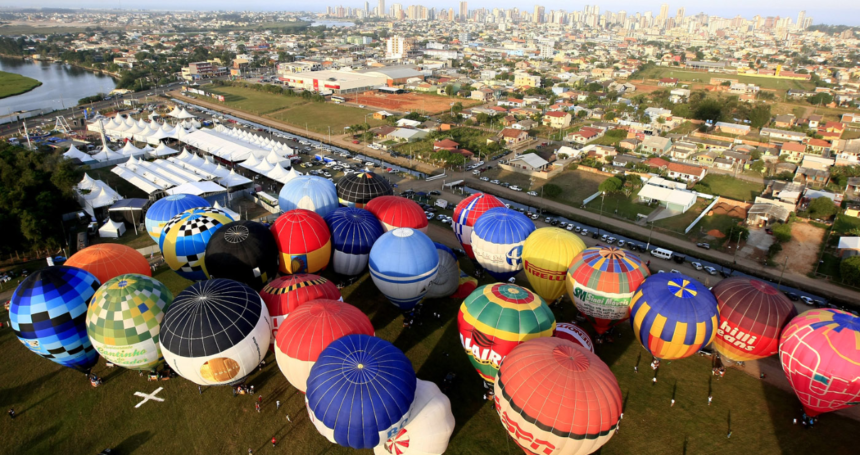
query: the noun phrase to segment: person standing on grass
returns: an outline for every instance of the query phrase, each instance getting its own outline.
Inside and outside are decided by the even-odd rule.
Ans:
[[[288,423],[291,423],[291,420],[289,414],[286,415],[286,421],[287,419]]]
[[[675,401],[674,397],[673,399],[672,397],[670,407],[674,407]]]
[[[15,408],[10,408],[10,411],[9,409],[8,413],[10,417],[10,418],[14,419],[16,416],[14,409]]]
[[[729,438],[730,439],[732,435],[732,431],[730,429],[727,434],[727,438]]]
[[[634,365],[634,373],[638,373],[638,366],[636,365]]]
[[[276,402],[276,410],[279,410],[281,403],[278,399]]]
[[[271,440],[272,446],[273,447],[275,447],[277,442],[275,437],[273,436]]]
[[[652,379],[652,385],[655,385],[657,381],[657,377],[655,375]]]
[[[258,403],[260,403],[261,405],[262,401],[262,395],[259,395],[258,398]]]
[[[709,395],[708,398],[708,405],[710,406],[712,402],[712,395]]]
[[[199,394],[202,394],[202,389],[200,385],[198,385],[198,390]]]
[[[261,412],[261,408],[260,403],[256,403],[255,406],[257,412],[259,413]]]

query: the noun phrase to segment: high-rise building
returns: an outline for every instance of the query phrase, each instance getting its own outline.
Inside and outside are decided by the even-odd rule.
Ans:
[[[386,15],[385,10],[385,1],[383,0],[379,0],[378,5],[378,14],[380,17],[384,17]]]
[[[459,6],[459,18],[460,22],[465,22],[467,21],[468,13],[468,9],[467,2],[465,1],[460,1]]]
[[[386,58],[401,59],[405,58],[408,52],[411,48],[411,42],[407,39],[401,36],[391,36],[386,41]]]
[[[541,23],[545,10],[546,9],[542,6],[535,5],[534,9],[534,13],[532,18],[532,22],[537,23]]]
[[[805,18],[806,12],[804,11],[800,11],[798,15],[797,22],[797,28],[799,29],[803,29],[803,26]]]
[[[677,11],[676,19],[676,23],[681,21],[685,16],[685,9],[684,7],[680,7]]]
[[[660,12],[660,19],[664,21],[668,18],[669,5],[665,3],[661,5]]]

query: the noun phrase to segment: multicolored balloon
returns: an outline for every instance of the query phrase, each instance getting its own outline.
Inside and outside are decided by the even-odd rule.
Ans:
[[[506,207],[503,203],[494,196],[482,193],[475,193],[463,200],[455,206],[453,217],[452,227],[457,238],[469,258],[475,259],[475,255],[472,249],[471,242],[471,233],[473,228],[479,217],[492,208]]]
[[[553,337],[564,339],[572,342],[594,353],[594,345],[592,340],[588,333],[574,323],[562,322],[558,322]]]
[[[214,232],[234,220],[223,210],[210,207],[202,207],[184,211],[172,218],[163,228],[159,240],[159,247],[167,264],[179,275],[189,280],[204,280],[208,278],[208,274],[205,264],[205,253],[207,245]]]
[[[375,198],[366,204],[365,208],[375,216],[381,223],[384,231],[387,232],[397,228],[409,228],[414,229],[426,234],[428,229],[428,222],[427,217],[422,208],[415,202],[409,199],[403,197],[393,196],[380,196]]]
[[[436,276],[430,283],[426,296],[428,298],[438,298],[449,297],[459,289],[460,272],[459,264],[456,254],[448,247],[434,241],[439,259],[439,267]]]
[[[399,432],[374,448],[374,455],[442,455],[446,450],[455,426],[455,420],[452,412],[450,400],[433,382],[418,379],[414,402],[412,406],[411,418]]]
[[[101,283],[105,283],[115,277],[124,274],[137,274],[151,276],[152,270],[146,258],[136,250],[125,245],[118,244],[104,243],[89,246],[72,255],[66,262],[64,266],[81,268],[93,274]]]
[[[383,234],[373,246],[369,259],[370,274],[375,285],[393,304],[402,310],[409,311],[423,299],[438,271],[439,259],[435,246],[426,234],[410,228],[398,228]]]
[[[706,287],[694,279],[678,273],[666,273],[649,276],[644,282],[634,296],[630,304],[630,320],[636,336],[645,349],[657,359],[672,360],[688,357],[713,341],[719,322],[719,316],[716,299]]]
[[[471,233],[471,245],[477,261],[491,276],[500,281],[506,281],[516,275],[523,267],[522,258],[523,246],[527,238],[535,229],[535,225],[528,217],[517,211],[505,208],[492,208],[478,218]]]
[[[593,353],[569,341],[557,338],[541,338],[528,341],[518,346],[502,361],[494,388],[495,408],[506,431],[526,454],[585,455],[593,453],[608,442],[614,435],[623,411],[623,399],[617,380],[607,365]]]
[[[380,196],[393,195],[393,189],[390,183],[383,177],[372,172],[367,171],[363,171],[344,176],[338,181],[337,188],[337,195],[340,203],[348,207],[352,207],[363,208],[370,201],[375,198]]]
[[[205,249],[205,264],[208,275],[212,278],[223,278],[235,280],[244,283],[258,291],[277,275],[278,269],[278,250],[273,236],[270,230],[264,225],[255,221],[239,220],[227,224],[213,234]]]
[[[531,339],[552,336],[556,326],[554,315],[542,298],[527,289],[515,285],[497,283],[479,287],[462,303],[458,316],[458,326],[461,343],[472,364],[485,382],[493,383],[501,361],[518,345]]]
[[[177,194],[168,196],[158,200],[150,206],[146,213],[144,221],[147,232],[154,242],[159,243],[159,241],[163,227],[175,216],[187,210],[202,207],[211,207],[210,203],[201,197],[189,194]]]
[[[148,276],[137,274],[124,274],[113,278],[105,283],[96,291],[87,311],[87,332],[91,342],[101,356],[111,363],[129,369],[146,371],[156,369],[163,361],[159,342],[160,324],[168,307],[174,299],[171,291],[162,283]]]
[[[350,207],[343,207],[335,210],[325,217],[325,221],[330,229],[334,250],[332,262],[335,273],[348,276],[354,276],[362,273],[367,266],[369,256],[372,246],[384,232],[380,223],[376,217],[368,211],[363,209]]]
[[[314,273],[326,269],[331,256],[331,238],[329,229],[322,217],[316,213],[302,209],[296,209],[285,213],[276,219],[270,229],[274,235],[277,246],[280,253],[279,260],[280,271],[285,274]]]
[[[99,356],[87,335],[86,321],[87,305],[100,285],[95,276],[85,270],[64,266],[52,266],[35,272],[26,278],[15,290],[10,301],[9,315],[12,328],[16,336],[28,349],[41,356],[63,366],[86,372],[97,363]]]
[[[850,407],[860,403],[860,329],[860,318],[850,313],[833,309],[816,309],[805,312],[791,320],[780,335],[779,354],[784,372],[807,414],[813,416]]]
[[[275,351],[277,363],[285,377],[295,388],[304,393],[307,388],[307,379],[313,366],[324,349],[335,340],[347,335],[360,334],[373,336],[375,331],[368,317],[357,308],[341,301],[326,299],[316,299],[298,308],[287,317],[278,332]]]
[[[575,257],[586,248],[584,242],[576,235],[566,230],[553,227],[545,227],[536,230],[529,235],[524,244],[522,256],[525,273],[533,290],[547,302],[553,302],[564,294],[566,273]]]
[[[577,308],[590,322],[599,335],[612,327],[628,319],[630,302],[635,293],[650,274],[649,270],[636,255],[615,247],[593,247],[583,251],[574,258],[568,270],[566,284],[567,292]]]
[[[342,300],[341,293],[335,284],[320,276],[312,274],[296,274],[280,277],[272,281],[260,291],[260,296],[266,304],[272,323],[272,332],[271,341],[273,347],[276,340],[279,329],[286,317],[300,306],[317,299]]]
[[[325,178],[308,175],[303,175],[294,178],[286,183],[282,188],[279,194],[279,206],[284,213],[297,209],[303,209],[315,212],[323,218],[338,207],[338,200],[337,191],[334,184]]]
[[[714,342],[716,349],[725,357],[733,361],[744,361],[761,359],[777,353],[780,331],[798,314],[795,306],[785,295],[769,284],[753,278],[742,276],[734,276],[721,281],[711,289],[717,300],[720,317],[720,324]]]
[[[332,342],[319,356],[308,377],[306,401],[311,421],[320,433],[330,441],[346,447],[358,449],[370,449],[396,435],[410,419],[417,385],[416,378],[411,362],[401,351],[385,340],[367,335],[347,335]]]

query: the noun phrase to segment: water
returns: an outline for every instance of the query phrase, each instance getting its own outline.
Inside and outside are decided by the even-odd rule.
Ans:
[[[39,109],[61,109],[75,106],[79,99],[97,94],[101,92],[107,93],[116,87],[114,81],[110,76],[101,75],[79,68],[58,63],[24,61],[19,59],[0,57],[0,71],[19,74],[41,81],[42,85],[27,93],[0,99],[0,115],[5,115],[17,111]]]
[[[328,28],[339,27],[350,27],[355,26],[355,23],[347,21],[323,20],[316,20],[307,18],[303,18],[303,20],[312,21],[311,27],[315,27],[324,26]]]

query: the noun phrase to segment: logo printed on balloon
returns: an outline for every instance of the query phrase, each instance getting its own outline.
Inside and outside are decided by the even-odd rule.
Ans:
[[[525,270],[535,276],[543,279],[547,279],[553,281],[565,281],[567,271],[560,271],[550,270],[543,268],[537,267],[532,263],[525,259],[524,264]]]
[[[516,443],[522,447],[528,447],[531,452],[536,453],[541,452],[547,455],[552,454],[556,448],[553,444],[548,441],[541,440],[536,438],[530,433],[524,430],[515,422],[509,418],[506,412],[502,412],[500,416],[503,424],[508,430],[509,434],[514,435]],[[497,401],[497,412],[499,408]]]
[[[739,331],[737,327],[733,328],[729,325],[727,321],[723,320],[717,331],[717,335],[722,337],[726,342],[734,345],[734,346],[747,351],[752,351],[756,348],[754,343],[758,340],[758,336],[752,336],[748,333],[744,333],[743,331]]]
[[[519,266],[522,261],[522,254],[523,246],[519,245],[511,249],[506,255],[506,261],[508,265],[515,266]]]
[[[475,338],[473,343],[473,338],[465,338],[460,333],[460,339],[464,349],[472,352],[475,360],[482,364],[491,365],[497,368],[503,356],[495,352],[492,348],[493,342],[487,339],[483,333],[473,330],[472,334]]]
[[[201,366],[200,373],[203,378],[209,381],[216,382],[223,382],[231,380],[235,378],[239,375],[241,367],[235,360],[228,358],[215,358],[208,361]]]

